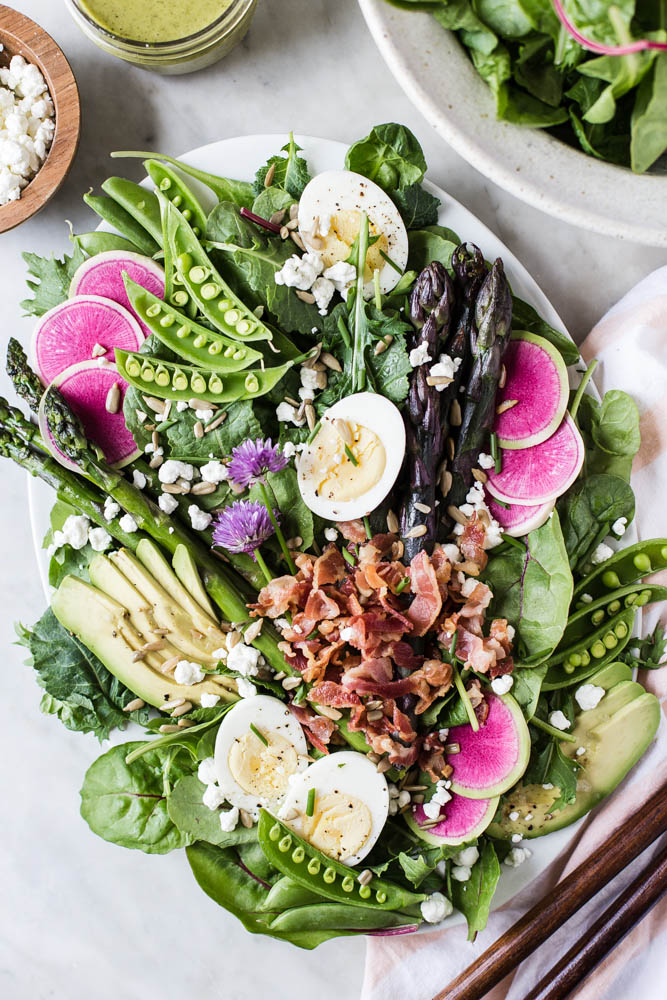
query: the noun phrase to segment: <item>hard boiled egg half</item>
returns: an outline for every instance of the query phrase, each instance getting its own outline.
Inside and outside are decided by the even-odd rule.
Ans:
[[[306,771],[291,780],[288,796],[277,815],[300,836],[328,856],[349,866],[355,865],[370,852],[387,820],[389,799],[387,782],[365,755],[352,751],[340,751],[315,761]]]
[[[304,770],[308,766],[306,740],[301,726],[283,702],[273,697],[258,695],[239,702],[224,716],[217,735],[214,755],[219,787],[231,804],[246,810],[256,819],[261,805],[274,812],[278,809],[286,794],[290,777]]]
[[[408,241],[406,229],[398,209],[389,197],[378,185],[361,175],[351,171],[339,170],[320,173],[307,184],[299,201],[298,216],[299,231],[306,248],[321,255],[325,268],[348,259],[360,229],[362,213],[368,217],[370,240],[374,240],[368,251],[366,261],[364,295],[369,299],[373,294],[374,270],[379,272],[380,290],[385,294],[394,288],[406,267],[408,258]],[[394,267],[383,257],[383,253],[395,263]]]
[[[298,464],[298,483],[303,500],[313,512],[328,520],[348,520],[368,514],[378,506],[390,491],[400,471],[405,451],[405,429],[400,411],[389,399],[377,393],[363,392],[344,397],[326,411],[322,418],[318,432],[302,454]]]

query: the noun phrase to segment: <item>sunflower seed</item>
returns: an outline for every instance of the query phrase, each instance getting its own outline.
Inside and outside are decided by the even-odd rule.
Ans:
[[[328,706],[318,706],[318,710],[320,714],[328,718],[333,721],[336,721],[342,718],[342,713],[336,709]]]
[[[145,702],[140,698],[136,698],[128,702],[124,707],[124,712],[132,712],[137,711],[145,707]]]
[[[305,251],[305,246],[300,236],[297,232],[290,232],[290,236],[294,243],[300,250]]]
[[[279,234],[282,240],[286,240],[289,236],[289,231],[286,226],[282,226]]]
[[[468,519],[459,509],[459,508],[453,505],[449,505],[447,509],[449,516],[456,522],[465,526],[469,523]]]
[[[274,225],[282,225],[285,215],[285,209],[280,209],[282,210],[278,210],[271,215],[269,221]]]
[[[295,219],[298,215],[298,202],[293,202],[290,206],[289,213],[291,219]]]
[[[188,400],[188,405],[190,409],[199,410],[211,409],[215,411],[219,409],[219,405],[196,397],[193,397]]]
[[[429,786],[422,784],[415,784],[407,785],[407,784],[402,786],[404,790],[412,792],[413,791],[422,791],[426,790]]]
[[[423,524],[415,526],[408,531],[404,534],[404,538],[408,539],[417,538],[424,536],[427,532],[427,526]]]
[[[335,418],[333,422],[334,428],[341,439],[346,445],[351,446],[354,442],[352,433],[347,422],[341,418]]]
[[[162,673],[167,674],[171,673],[176,667],[179,661],[180,657],[179,656],[175,656],[163,662],[160,668]]]
[[[399,539],[392,546],[392,558],[398,561],[403,557],[404,551],[404,545],[403,541]]]
[[[306,404],[304,400],[299,406],[295,415],[295,419],[298,421],[304,417]]]
[[[204,424],[200,421],[196,421],[193,428],[193,432],[196,439],[201,439],[204,435]]]
[[[387,528],[388,532],[394,534],[399,531],[399,522],[397,516],[394,511],[390,509],[387,514],[386,521]]]
[[[500,389],[504,388],[506,384],[507,376],[507,372],[504,363],[501,368],[501,371],[498,385]]]
[[[462,416],[461,407],[459,401],[455,398],[451,403],[449,415],[451,426],[461,426],[462,420]]]
[[[372,710],[366,713],[367,721],[372,722],[379,721],[383,718],[384,714],[382,710]]]
[[[111,414],[115,414],[118,412],[120,404],[120,387],[118,383],[114,381],[107,394],[105,404],[106,411]]]
[[[415,502],[414,505],[415,509],[422,513],[427,514],[431,513],[432,508],[428,505],[420,502]]]
[[[489,515],[485,509],[481,509],[477,511],[479,520],[483,523],[486,528],[489,528],[491,523]]]
[[[147,643],[142,647],[143,651],[147,653],[160,650],[164,648],[166,643],[161,639],[157,639]]]
[[[378,773],[384,773],[389,770],[392,766],[388,758],[384,757],[376,764],[376,769]]]
[[[230,651],[240,642],[242,641],[242,636],[240,632],[236,629],[228,633],[226,642],[227,648]]]
[[[440,375],[430,375],[426,377],[426,381],[427,385],[432,386],[437,386],[441,385],[445,386],[450,384],[453,380],[452,378],[446,376]]]
[[[453,479],[452,474],[450,471],[443,467],[440,477],[440,487],[442,494],[446,497],[449,493],[452,487]]]
[[[274,179],[276,169],[276,165],[274,161],[269,167],[265,176],[264,180],[264,184],[265,188],[269,188],[272,184]]]
[[[296,289],[295,292],[298,298],[302,301],[308,304],[315,304],[315,297],[312,293],[298,289]]]
[[[366,703],[366,708],[372,710],[378,709],[383,707],[383,703],[381,699],[374,699]]]
[[[298,220],[295,218],[291,218],[286,224],[286,228],[290,231],[295,231],[298,227]]]
[[[163,416],[165,405],[164,401],[151,396],[143,396],[142,398],[147,406],[155,413]]]
[[[260,618],[249,626],[244,633],[244,641],[246,644],[250,644],[258,637],[262,630],[263,624],[263,619]]]
[[[152,439],[153,447],[154,451],[158,449],[159,445],[159,436],[157,432],[158,431],[153,430],[152,435]]]
[[[164,460],[164,456],[159,454],[154,456],[149,463],[149,468],[154,469],[158,468],[163,464]]]
[[[333,355],[328,352],[323,352],[320,356],[322,363],[328,368],[334,371],[341,372],[342,368],[339,362]]]
[[[147,420],[147,415],[143,410],[136,409],[135,412],[139,423],[143,424]]]
[[[253,820],[251,816],[245,809],[241,808],[239,812],[241,823],[244,827],[248,829],[252,828],[253,824]]]
[[[357,878],[358,883],[362,886],[366,886],[372,881],[373,877],[373,872],[368,869],[362,871]]]
[[[187,491],[180,484],[176,483],[170,484],[164,482],[161,486],[163,492],[176,495],[184,495]]]
[[[146,655],[145,650],[139,649],[133,653],[132,658],[132,662],[138,662],[144,659]]]
[[[157,627],[150,630],[153,634],[159,637],[164,637],[169,633],[169,629],[160,627]]]
[[[176,718],[186,714],[192,710],[192,702],[186,701],[185,703],[175,709],[171,714],[171,718]]]
[[[180,698],[176,699],[172,699],[165,702],[160,706],[161,710],[166,711],[170,711],[180,707],[186,703],[185,698]]]
[[[455,454],[455,443],[453,437],[449,436],[446,441],[448,457],[449,457],[450,461],[453,461]]]
[[[281,682],[284,690],[288,691],[293,690],[301,684],[302,680],[300,676],[288,676]]]
[[[107,348],[95,342],[91,352],[91,357],[94,359],[101,357],[107,353]]]
[[[285,678],[286,675],[284,671],[281,671],[275,674],[273,679],[277,681],[280,681]]]
[[[163,420],[167,420],[170,414],[171,410],[172,400],[166,400],[164,406],[164,410],[162,416]]]
[[[218,428],[227,418],[227,411],[223,411],[222,413],[205,426],[205,433],[208,433]]]
[[[285,402],[289,403],[289,404],[298,408],[301,404],[297,399],[296,401],[293,397],[287,396],[285,396],[284,399]]]
[[[190,720],[189,720],[184,717],[178,719],[177,727],[182,728],[186,728],[190,727],[195,724]]]
[[[376,343],[374,348],[374,352],[373,352],[375,356],[379,356],[387,350],[388,345],[382,340],[381,340]]]
[[[496,408],[496,413],[499,415],[511,409],[519,403],[519,400],[515,399],[507,399],[500,403]]]
[[[485,484],[488,480],[488,476],[482,469],[473,468],[472,471],[473,478],[477,481]]]
[[[179,725],[165,724],[160,726],[158,731],[162,734],[171,734],[179,732]]]
[[[286,540],[286,544],[289,549],[299,549],[303,543],[303,539],[299,536],[295,536]]]

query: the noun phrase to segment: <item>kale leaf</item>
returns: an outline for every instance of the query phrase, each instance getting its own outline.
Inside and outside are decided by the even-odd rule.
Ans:
[[[26,298],[20,304],[27,315],[42,316],[50,309],[68,299],[71,281],[78,267],[88,258],[76,243],[71,255],[65,254],[59,259],[53,255],[47,258],[28,252],[23,252],[22,256],[28,267],[28,277],[25,281],[32,293],[32,297]]]
[[[257,171],[253,187],[255,195],[259,196],[265,188],[266,177],[271,165],[275,167],[273,177],[270,186],[281,188],[296,199],[300,198],[305,187],[311,178],[306,160],[298,154],[303,150],[294,140],[293,133],[290,133],[288,143],[281,148],[281,152],[286,152],[286,156],[277,155],[270,157],[266,164]]]

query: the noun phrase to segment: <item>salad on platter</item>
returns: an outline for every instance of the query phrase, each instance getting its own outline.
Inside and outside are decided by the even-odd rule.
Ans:
[[[622,390],[596,396],[575,344],[512,293],[502,262],[438,223],[438,199],[422,184],[427,166],[415,136],[404,126],[387,123],[348,148],[343,169],[310,174],[307,157],[292,138],[248,182],[214,175],[162,154],[118,153],[144,157],[149,186],[114,175],[84,200],[110,228],[72,236],[73,250],[61,260],[26,254],[31,295],[22,305],[36,319],[29,355],[11,338],[6,369],[33,418],[0,399],[0,452],[55,489],[48,535],[50,607],[32,627],[18,627],[43,693],[42,708],[69,728],[105,739],[131,722],[144,733],[105,751],[86,771],[80,812],[94,833],[114,844],[158,855],[183,848],[200,888],[250,929],[309,949],[334,936],[358,933],[407,933],[462,912],[471,938],[485,926],[501,874],[530,857],[532,841],[575,822],[615,788],[652,742],[660,717],[658,700],[633,679],[636,667],[658,667],[666,652],[663,632],[636,639],[638,609],[667,596],[650,575],[667,566],[667,537],[622,545],[635,508],[629,470],[640,443],[637,407]]]

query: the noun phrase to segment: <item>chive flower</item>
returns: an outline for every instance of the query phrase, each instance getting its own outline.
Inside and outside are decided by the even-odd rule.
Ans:
[[[258,548],[272,536],[275,530],[273,520],[263,503],[252,501],[236,501],[217,513],[213,529],[213,544],[236,554],[243,553],[251,556],[260,566],[268,582],[273,578]]]
[[[244,489],[254,483],[262,481],[268,472],[279,472],[287,466],[288,460],[277,444],[273,445],[270,438],[265,440],[259,438],[254,441],[247,440],[233,449],[228,468],[230,480]]]

